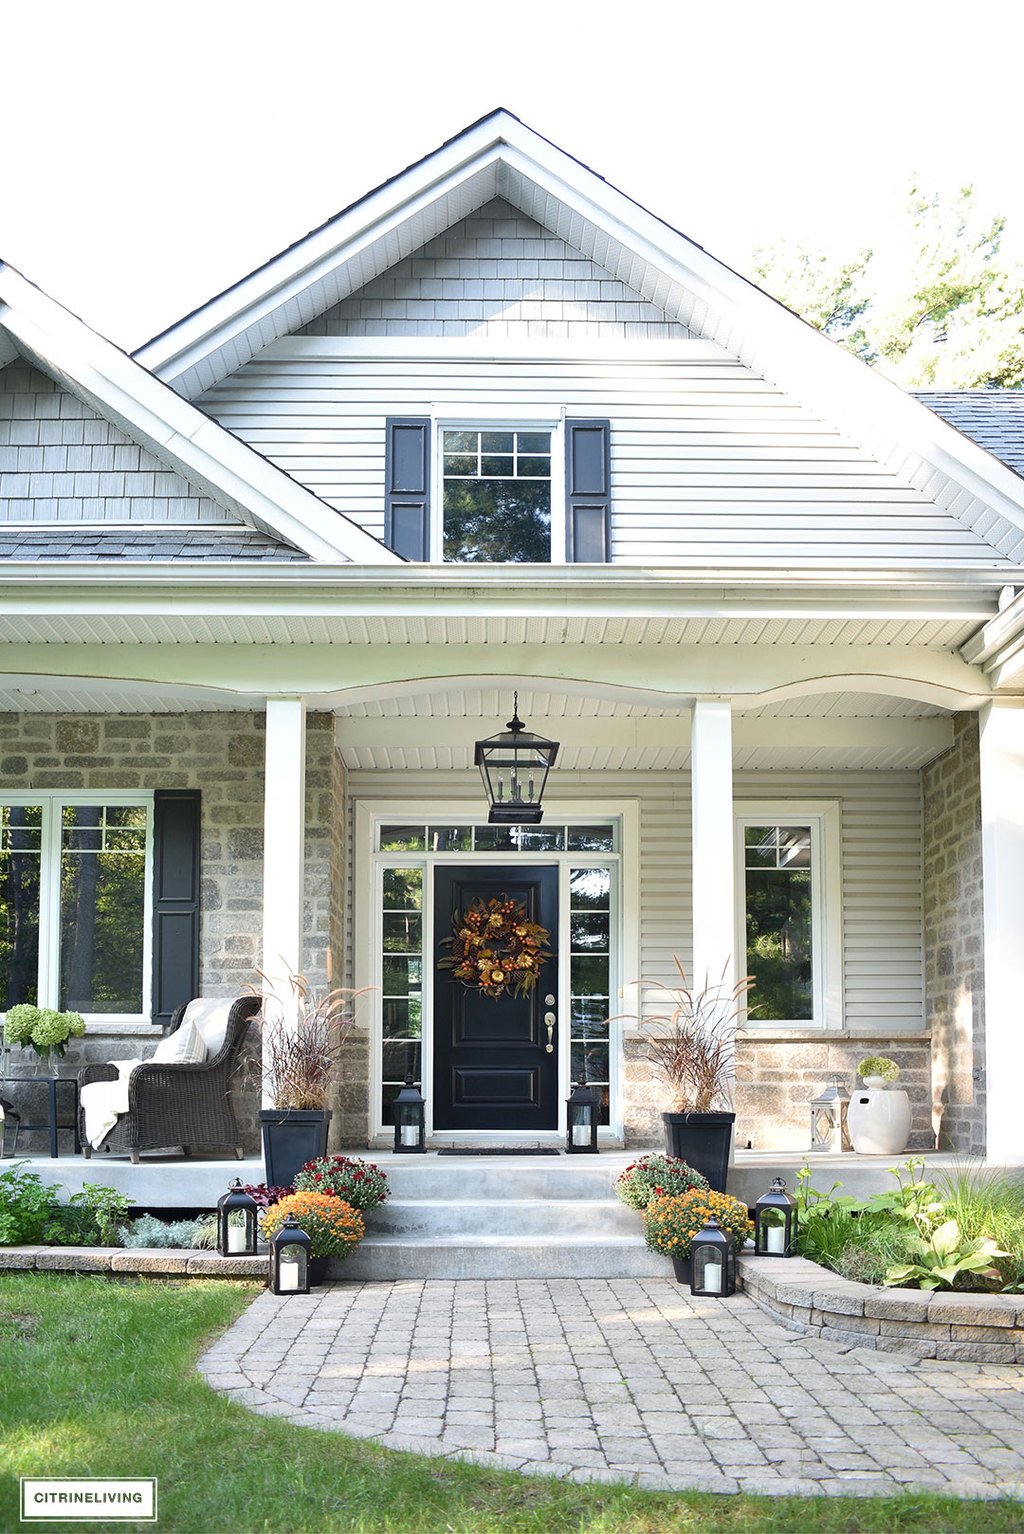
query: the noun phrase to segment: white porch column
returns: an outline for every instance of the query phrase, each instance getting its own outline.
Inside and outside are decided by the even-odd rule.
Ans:
[[[983,861],[987,1159],[999,1163],[1024,1163],[1024,1128],[1020,1107],[1021,1084],[1024,1079],[1024,1028],[1021,1021],[1024,1002],[1024,709],[1018,704],[995,702],[984,706],[980,719],[980,780]]]
[[[692,871],[693,893],[693,954],[689,982],[698,989],[721,982],[728,992],[736,981],[732,736],[732,721],[730,700],[696,700],[691,723]]]
[[[305,700],[301,698],[268,699],[266,709],[262,966],[267,988],[272,988],[284,1003],[290,996],[288,976],[302,971],[305,797]],[[264,1105],[270,1105],[266,1082],[264,1078]]]

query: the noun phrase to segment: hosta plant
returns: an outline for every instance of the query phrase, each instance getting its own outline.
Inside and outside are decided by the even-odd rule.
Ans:
[[[909,1286],[929,1290],[958,1288],[957,1281],[968,1274],[994,1285],[1000,1285],[1003,1279],[999,1268],[993,1265],[993,1259],[1009,1256],[989,1237],[977,1237],[967,1241],[962,1238],[957,1220],[949,1219],[932,1232],[927,1239],[915,1234],[907,1239],[907,1252],[911,1261],[888,1268],[883,1281],[886,1286]]]
[[[677,1196],[695,1189],[708,1189],[708,1180],[682,1159],[659,1153],[653,1153],[641,1157],[630,1165],[615,1181],[614,1190],[618,1198],[629,1207],[639,1210],[643,1210],[654,1196]]]

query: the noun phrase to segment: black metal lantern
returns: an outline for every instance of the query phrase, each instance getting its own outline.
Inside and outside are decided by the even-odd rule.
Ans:
[[[583,1077],[573,1090],[567,1101],[567,1153],[598,1153],[598,1130],[601,1104],[599,1094]]]
[[[254,1256],[257,1252],[257,1221],[258,1207],[254,1199],[246,1192],[240,1179],[236,1178],[230,1188],[218,1201],[217,1211],[217,1247],[221,1256]]]
[[[394,1134],[394,1153],[425,1153],[425,1100],[415,1085],[413,1076],[408,1075],[404,1086],[393,1100]]]
[[[730,1297],[736,1292],[736,1267],[735,1240],[731,1232],[723,1229],[714,1216],[709,1216],[706,1224],[693,1240],[691,1248],[691,1294],[701,1296]]]
[[[762,1195],[757,1201],[755,1207],[755,1254],[760,1255],[786,1257],[794,1255],[798,1226],[797,1200],[787,1193],[785,1180],[777,1177],[773,1180],[770,1191]]]
[[[490,807],[488,819],[490,824],[539,824],[543,817],[542,799],[548,773],[557,756],[559,744],[528,731],[518,716],[518,691],[514,695],[513,719],[507,722],[506,730],[475,743],[474,764],[479,767]]]
[[[310,1293],[311,1241],[307,1233],[299,1227],[293,1215],[289,1213],[284,1223],[271,1240],[269,1286],[274,1294],[306,1294]]]

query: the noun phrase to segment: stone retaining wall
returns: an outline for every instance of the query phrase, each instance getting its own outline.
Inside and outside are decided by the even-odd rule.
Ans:
[[[17,1247],[0,1247],[0,1270],[109,1273],[130,1275],[211,1277],[241,1279],[266,1279],[268,1270],[267,1255],[252,1257],[224,1257],[216,1252],[168,1248],[118,1248],[59,1246],[21,1246]]]
[[[1024,1295],[891,1289],[849,1281],[804,1258],[784,1259],[743,1255],[738,1260],[744,1291],[759,1307],[794,1331],[838,1343],[925,1358],[990,1363],[1024,1363]]]

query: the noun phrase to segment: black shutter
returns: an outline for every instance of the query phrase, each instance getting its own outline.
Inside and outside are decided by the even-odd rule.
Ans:
[[[567,420],[565,424],[566,438],[566,479],[567,561],[572,562],[597,563],[609,562],[611,555],[610,517],[610,422],[600,420]]]
[[[385,544],[409,561],[427,561],[429,552],[430,470],[430,421],[426,418],[388,418],[386,423]]]
[[[200,860],[201,798],[199,790],[167,790],[154,794],[153,977],[152,1021],[167,1027],[175,1008],[199,995]]]

